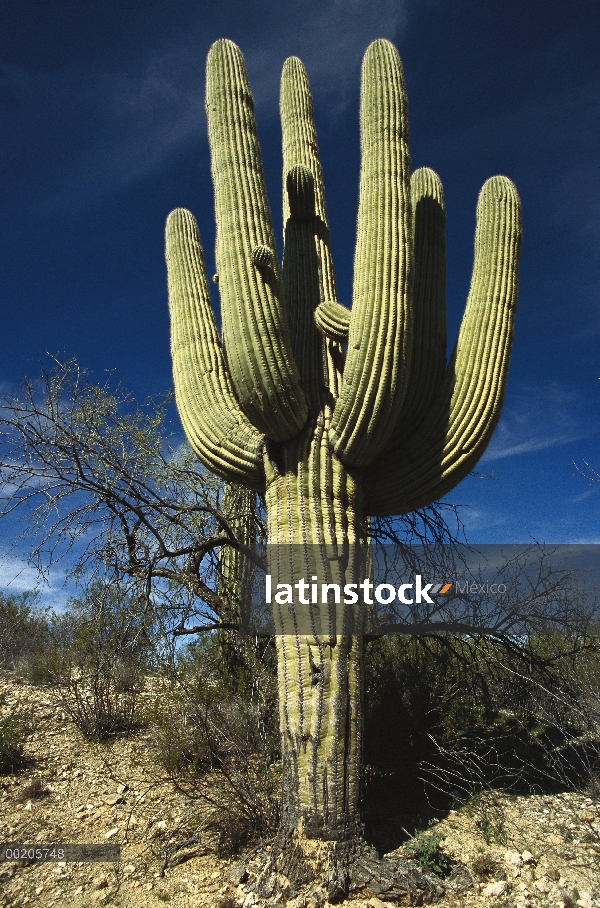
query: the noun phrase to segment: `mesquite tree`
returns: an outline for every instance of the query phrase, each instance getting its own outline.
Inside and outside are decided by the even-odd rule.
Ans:
[[[444,208],[441,180],[427,167],[410,174],[406,94],[397,48],[384,39],[370,45],[363,60],[360,109],[361,172],[352,305],[350,311],[338,302],[309,84],[303,65],[296,57],[285,61],[281,82],[284,200],[284,260],[280,268],[266,193],[251,94],[241,51],[223,39],[212,46],[207,61],[206,105],[216,208],[216,273],[221,303],[222,339],[217,332],[196,221],[188,211],[177,208],[167,219],[166,248],[172,328],[171,340],[177,405],[190,444],[206,466],[224,478],[265,494],[269,544],[309,552],[324,550],[332,574],[348,576],[357,566],[329,552],[352,552],[367,536],[368,516],[406,513],[441,498],[470,472],[487,446],[500,413],[508,368],[517,295],[517,264],[521,233],[519,199],[512,181],[499,175],[487,181],[478,198],[473,277],[456,348],[446,365]],[[302,624],[299,608],[275,608],[284,778],[282,830],[298,839],[349,840],[358,834],[361,755],[362,644],[341,604],[326,611],[319,626]],[[310,554],[305,565],[285,565],[295,577],[311,571]]]

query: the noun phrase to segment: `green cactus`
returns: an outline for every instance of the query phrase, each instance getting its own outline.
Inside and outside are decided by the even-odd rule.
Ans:
[[[208,55],[206,99],[217,225],[216,258],[221,306],[222,340],[215,326],[196,221],[188,211],[177,208],[168,218],[166,238],[174,377],[178,409],[190,444],[207,467],[228,480],[265,494],[269,542],[335,549],[366,541],[368,516],[405,513],[440,498],[465,477],[483,453],[499,417],[507,374],[517,294],[517,264],[521,233],[519,198],[507,177],[493,177],[483,187],[478,201],[473,277],[458,342],[446,366],[444,209],[440,179],[425,167],[410,175],[406,95],[398,51],[385,39],[370,44],[363,61],[360,105],[361,171],[352,307],[349,311],[338,302],[309,84],[301,61],[292,57],[284,63],[281,85],[284,199],[284,260],[279,266],[264,181],[252,101],[241,51],[225,39],[214,44]],[[282,828],[307,838],[347,840],[358,834],[362,720],[362,639],[344,631],[341,624],[310,635],[299,633],[277,634],[282,744],[285,770]],[[274,615],[278,631],[284,630],[284,615]]]
[[[226,544],[219,549],[218,592],[225,605],[224,612],[234,623],[239,623],[243,627],[247,625],[248,615],[244,612],[250,602],[254,573],[254,564],[243,550]],[[251,550],[256,542],[255,493],[241,485],[226,483],[221,503],[221,511],[237,541]],[[224,631],[221,639],[226,641],[230,640],[230,635]]]

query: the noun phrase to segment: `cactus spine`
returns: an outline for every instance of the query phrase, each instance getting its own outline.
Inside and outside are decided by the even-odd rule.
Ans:
[[[506,177],[494,177],[483,186],[478,203],[473,278],[457,346],[446,367],[444,212],[442,186],[436,174],[424,167],[410,176],[405,89],[398,51],[386,40],[377,40],[365,51],[361,87],[361,173],[352,308],[344,308],[337,297],[310,90],[305,70],[296,57],[285,61],[281,84],[284,198],[284,259],[281,271],[277,260],[251,98],[242,55],[231,41],[217,41],[208,55],[206,99],[217,224],[216,255],[223,330],[220,341],[212,312],[199,237],[193,216],[180,208],[168,217],[166,236],[174,375],[178,408],[190,443],[207,467],[228,480],[265,493],[269,542],[290,544],[317,551],[365,542],[368,515],[403,513],[438,499],[466,476],[484,451],[499,416],[507,374],[517,290],[517,264],[520,241],[520,206],[515,187]],[[282,829],[302,828],[308,837],[349,838],[357,831],[362,717],[362,639],[345,631],[337,625],[277,636],[282,740],[285,776]],[[339,560],[332,562],[332,580],[344,573]],[[285,616],[275,614],[276,626],[282,631]]]

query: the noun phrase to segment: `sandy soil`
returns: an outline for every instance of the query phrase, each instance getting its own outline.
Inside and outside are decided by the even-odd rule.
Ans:
[[[169,903],[173,908],[261,904],[254,894],[225,880],[230,861],[218,860],[210,835],[203,834],[201,810],[159,775],[151,756],[151,735],[144,733],[104,746],[86,741],[57,704],[51,693],[5,672],[0,675],[0,695],[7,694],[4,710],[18,706],[32,715],[32,731],[26,743],[27,767],[17,774],[0,777],[0,842],[114,844],[121,845],[121,863],[0,862],[0,906],[104,905],[137,908]],[[584,792],[549,796],[511,797],[504,795],[472,802],[457,812],[452,812],[434,828],[445,835],[443,850],[470,869],[475,884],[460,895],[449,892],[440,905],[530,908],[541,906],[600,908],[600,804]],[[379,908],[389,904],[374,897],[345,902],[347,908]],[[37,778],[45,794],[36,797],[28,786]],[[164,866],[167,852],[182,862]],[[294,907],[307,903],[296,897]]]

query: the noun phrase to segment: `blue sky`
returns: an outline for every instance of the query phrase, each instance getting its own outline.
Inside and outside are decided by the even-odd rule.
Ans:
[[[171,208],[184,205],[196,213],[210,270],[214,237],[209,159],[203,106],[205,57],[210,44],[219,37],[233,38],[245,54],[254,98],[275,224],[281,224],[280,141],[277,100],[281,63],[292,53],[304,60],[313,90],[340,297],[350,303],[358,182],[358,106],[360,61],[367,44],[376,37],[392,38],[401,52],[408,87],[413,166],[433,166],[444,182],[448,220],[448,308],[450,335],[454,340],[468,291],[477,193],[487,177],[500,172],[513,178],[522,198],[524,227],[519,308],[508,392],[501,423],[479,469],[453,492],[450,500],[462,503],[468,537],[472,542],[599,541],[598,511],[600,484],[590,486],[572,464],[587,460],[599,468],[600,320],[598,306],[600,79],[597,50],[600,33],[600,9],[595,2],[452,0],[237,0],[221,4],[185,0],[104,0],[103,4],[24,0],[4,5],[0,37],[2,218],[1,229],[2,388],[16,390],[23,375],[36,376],[46,352],[62,357],[75,356],[101,379],[109,368],[140,398],[166,390],[171,384],[163,240],[164,221]]]

